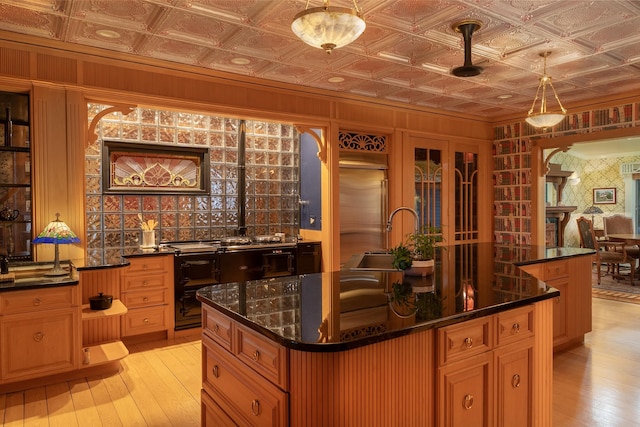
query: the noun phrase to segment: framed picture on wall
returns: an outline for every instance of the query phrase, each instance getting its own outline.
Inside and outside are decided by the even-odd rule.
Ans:
[[[210,193],[209,182],[209,156],[207,148],[199,148],[117,142],[113,141],[104,141],[102,162],[104,193],[146,193],[151,192],[169,194],[198,193],[206,194]]]
[[[593,204],[616,204],[616,188],[593,188]]]

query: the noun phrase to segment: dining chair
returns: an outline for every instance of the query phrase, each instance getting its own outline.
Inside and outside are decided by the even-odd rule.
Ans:
[[[617,214],[603,218],[603,226],[605,237],[610,234],[634,234],[633,222],[632,218],[618,214]],[[640,260],[640,248],[636,245],[626,245],[625,248],[628,256],[634,259],[634,271],[636,271],[636,260]]]
[[[612,276],[617,280],[627,277],[620,274],[620,264],[629,264],[630,268],[630,272],[629,276],[631,285],[633,286],[633,268],[635,261],[627,255],[624,242],[598,241],[595,237],[592,221],[580,216],[577,221],[580,239],[580,247],[594,249],[596,252],[594,256],[596,264],[598,280],[597,284],[601,284],[601,264],[604,263],[612,266]]]

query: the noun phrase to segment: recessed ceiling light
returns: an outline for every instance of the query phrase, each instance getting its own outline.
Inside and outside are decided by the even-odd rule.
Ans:
[[[246,65],[250,63],[251,62],[249,59],[245,58],[238,57],[236,58],[232,58],[231,61],[233,64],[238,65]]]
[[[345,79],[343,77],[337,76],[333,76],[335,77],[330,77],[328,80],[328,82],[333,83],[339,83],[344,81]]]
[[[102,29],[95,32],[99,36],[106,38],[114,39],[122,37],[121,36],[121,34],[115,31],[111,30]]]
[[[510,94],[503,94],[496,97],[499,99],[507,99],[512,98],[512,95]]]

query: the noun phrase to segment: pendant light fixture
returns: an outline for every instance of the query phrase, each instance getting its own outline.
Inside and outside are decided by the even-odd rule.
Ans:
[[[345,46],[353,42],[364,32],[366,25],[361,12],[357,5],[356,0],[353,0],[354,9],[330,6],[330,0],[324,0],[321,7],[309,8],[309,0],[308,0],[305,9],[294,17],[291,26],[292,31],[303,41],[311,46],[325,50],[329,54],[336,48]]]
[[[551,52],[547,51],[540,54],[544,61],[543,75],[539,78],[539,83],[533,103],[526,119],[526,122],[535,127],[546,129],[560,123],[566,115],[567,111],[562,105],[554,88],[550,77],[546,72],[546,61]],[[551,111],[547,111],[547,84],[550,88],[559,106],[560,110]],[[536,113],[536,103],[540,95],[540,109]]]

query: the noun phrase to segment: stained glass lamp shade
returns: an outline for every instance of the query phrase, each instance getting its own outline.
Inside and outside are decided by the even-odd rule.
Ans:
[[[63,221],[59,219],[60,214],[56,212],[56,219],[50,222],[46,227],[33,241],[34,244],[44,243],[53,244],[55,245],[55,250],[54,265],[53,269],[45,273],[45,276],[57,276],[68,275],[68,271],[60,267],[59,256],[59,244],[68,244],[81,242],[80,240],[70,228]]]

